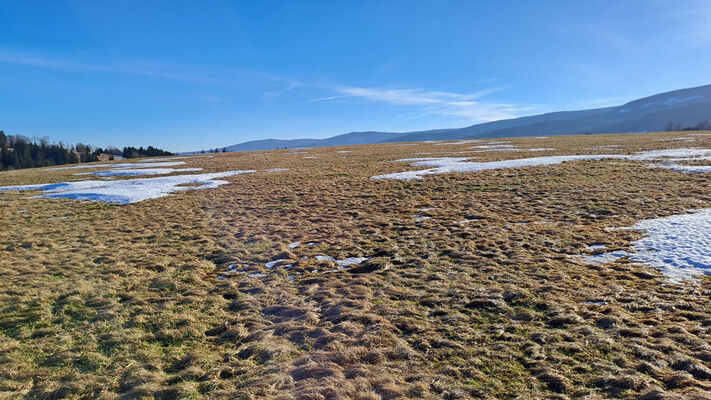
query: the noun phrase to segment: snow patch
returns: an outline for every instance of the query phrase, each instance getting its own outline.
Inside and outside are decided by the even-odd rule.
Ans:
[[[129,176],[152,175],[158,175],[169,174],[179,172],[192,172],[201,171],[203,168],[185,168],[181,169],[165,168],[142,168],[140,169],[115,169],[73,174],[78,176],[81,175],[108,176]]]
[[[670,160],[669,156],[684,159],[689,159],[695,157],[702,157],[711,155],[711,149],[667,149],[665,150],[655,150],[638,152],[632,155],[614,155],[608,154],[590,155],[549,156],[486,162],[470,162],[467,157],[439,158],[413,158],[394,160],[398,162],[409,162],[413,166],[424,166],[435,167],[423,170],[402,172],[374,176],[370,179],[386,179],[407,180],[422,179],[427,175],[460,172],[467,172],[536,166],[554,165],[570,161],[617,159],[637,161],[659,161]]]
[[[341,260],[337,260],[332,257],[328,256],[316,256],[315,258],[319,261],[331,261],[342,267],[358,264],[362,263],[362,262],[367,260],[370,258],[362,257],[351,257]]]
[[[558,156],[540,157],[487,162],[472,162],[464,161],[469,158],[436,158],[408,159],[396,160],[402,162],[409,162],[414,166],[430,166],[435,168],[416,171],[411,171],[374,176],[370,179],[387,179],[406,180],[423,179],[424,176],[428,175],[458,172],[469,172],[510,168],[516,168],[532,166],[554,165],[569,161],[592,160],[599,160],[606,157],[602,155],[577,155],[573,156]]]
[[[186,164],[184,161],[171,161],[167,162],[151,162],[108,164],[83,164],[74,166],[58,167],[45,169],[46,171],[63,170],[76,169],[99,168],[112,168],[116,169],[118,168],[122,169],[133,168],[154,168],[169,167]]]
[[[673,281],[679,282],[692,279],[694,275],[711,274],[711,208],[689,213],[639,221],[630,227],[645,232],[645,236],[632,244],[632,252],[618,251],[585,257],[586,261],[595,262],[609,262],[624,256],[634,261],[644,263],[659,270]]]
[[[711,166],[707,165],[701,166],[692,166],[676,164],[666,164],[660,165],[654,164],[650,164],[649,167],[652,168],[663,168],[681,172],[700,173],[706,173],[711,172]]]
[[[216,173],[188,175],[179,175],[167,177],[141,178],[125,180],[109,181],[94,180],[48,184],[11,186],[0,187],[0,191],[5,190],[41,190],[45,193],[31,198],[67,198],[81,200],[99,201],[117,204],[125,204],[163,197],[179,191],[214,188],[229,183],[229,181],[217,179],[243,174],[256,172],[249,170],[236,170]]]
[[[149,162],[170,161],[180,159],[202,158],[211,158],[214,156],[208,155],[196,155],[194,156],[178,156],[172,157],[152,158],[146,159],[138,161],[138,162],[143,163]]]

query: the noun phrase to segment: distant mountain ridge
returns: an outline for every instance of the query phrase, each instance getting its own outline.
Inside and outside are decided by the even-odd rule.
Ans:
[[[245,142],[226,147],[230,151],[243,151],[282,148],[341,146],[345,145],[418,141],[508,137],[523,136],[544,136],[595,133],[636,133],[656,131],[663,131],[670,122],[683,126],[693,126],[702,121],[711,121],[711,84],[699,87],[676,90],[638,99],[619,106],[575,111],[562,111],[478,124],[462,128],[429,130],[403,133],[370,131],[366,132],[353,132],[324,139],[295,139],[289,140],[269,139]]]

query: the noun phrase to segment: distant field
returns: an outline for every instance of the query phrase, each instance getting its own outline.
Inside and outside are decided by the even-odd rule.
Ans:
[[[670,264],[650,266],[657,254],[644,255],[645,231],[624,228],[646,220],[711,208],[711,132],[671,132],[654,134],[564,136],[260,151],[162,160],[123,168],[39,169],[0,172],[0,186],[37,185],[93,180],[98,182],[0,193],[0,398],[316,399],[473,398],[711,398],[711,280],[698,273],[711,266],[710,226],[700,213],[692,235],[679,238],[679,246],[709,245],[705,252],[660,257]],[[584,157],[487,164],[494,161],[573,155]],[[675,153],[649,153],[668,149],[693,149]]]

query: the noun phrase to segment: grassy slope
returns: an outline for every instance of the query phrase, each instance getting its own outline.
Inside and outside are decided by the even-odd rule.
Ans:
[[[313,159],[282,151],[230,154],[188,162],[209,172],[236,169],[291,168],[285,172],[235,176],[230,185],[122,206],[54,200],[28,199],[26,194],[0,193],[0,334],[0,395],[9,398],[364,398],[633,398],[643,393],[654,399],[677,395],[708,397],[711,392],[709,282],[703,278],[698,285],[668,285],[656,270],[623,262],[599,266],[586,265],[575,255],[586,254],[585,244],[604,243],[613,248],[624,248],[640,234],[633,231],[606,232],[603,227],[631,225],[634,221],[709,206],[709,175],[677,173],[627,161],[589,161],[542,167],[431,176],[420,182],[370,181],[368,176],[417,168],[387,161],[422,153],[467,151],[469,146],[420,146],[381,145],[354,146],[345,155],[328,148],[308,150]],[[665,147],[711,147],[711,138],[699,137],[695,143],[654,141],[683,135],[671,133],[635,136],[586,136],[512,140],[522,147],[556,147],[556,154],[590,154],[596,151],[580,150],[603,144],[619,144],[622,152]],[[368,265],[374,272],[314,274],[308,271],[334,267],[312,257],[321,254],[343,257],[373,256]],[[71,170],[49,172],[33,170],[0,173],[0,185],[72,180]],[[268,277],[216,279],[228,263],[248,263]],[[284,270],[269,273],[260,265],[277,257],[296,260],[294,271],[303,273],[292,283]],[[485,160],[552,154],[492,152],[474,154]],[[317,246],[286,247],[294,241],[321,243]],[[607,305],[585,304],[600,299]],[[432,216],[417,222],[414,216]]]

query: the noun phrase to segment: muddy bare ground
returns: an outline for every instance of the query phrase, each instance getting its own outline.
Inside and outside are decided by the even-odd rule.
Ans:
[[[623,154],[662,148],[711,148],[711,137],[672,133],[636,135],[595,135],[537,139],[509,139],[519,149],[555,149],[532,152],[480,151],[477,143],[400,145],[390,144],[315,149],[221,154],[216,157],[190,160],[186,166],[213,172],[249,169],[258,172],[226,178],[231,184],[121,206],[64,199],[29,199],[34,192],[0,192],[0,335],[0,395],[9,398],[161,398],[391,399],[396,398],[642,398],[646,399],[707,398],[711,396],[711,287],[708,278],[674,285],[657,270],[622,259],[610,264],[590,264],[581,257],[593,253],[587,245],[604,243],[608,249],[627,249],[642,232],[604,228],[630,226],[636,221],[711,207],[711,174],[677,172],[627,160],[588,160],[545,166],[434,175],[415,181],[373,180],[369,177],[419,168],[392,160],[417,157],[471,157],[486,161],[550,155]],[[0,185],[36,184],[83,179],[70,170],[46,171],[37,169],[0,173]],[[318,256],[369,258],[348,269]],[[282,260],[267,269],[266,262]]]

